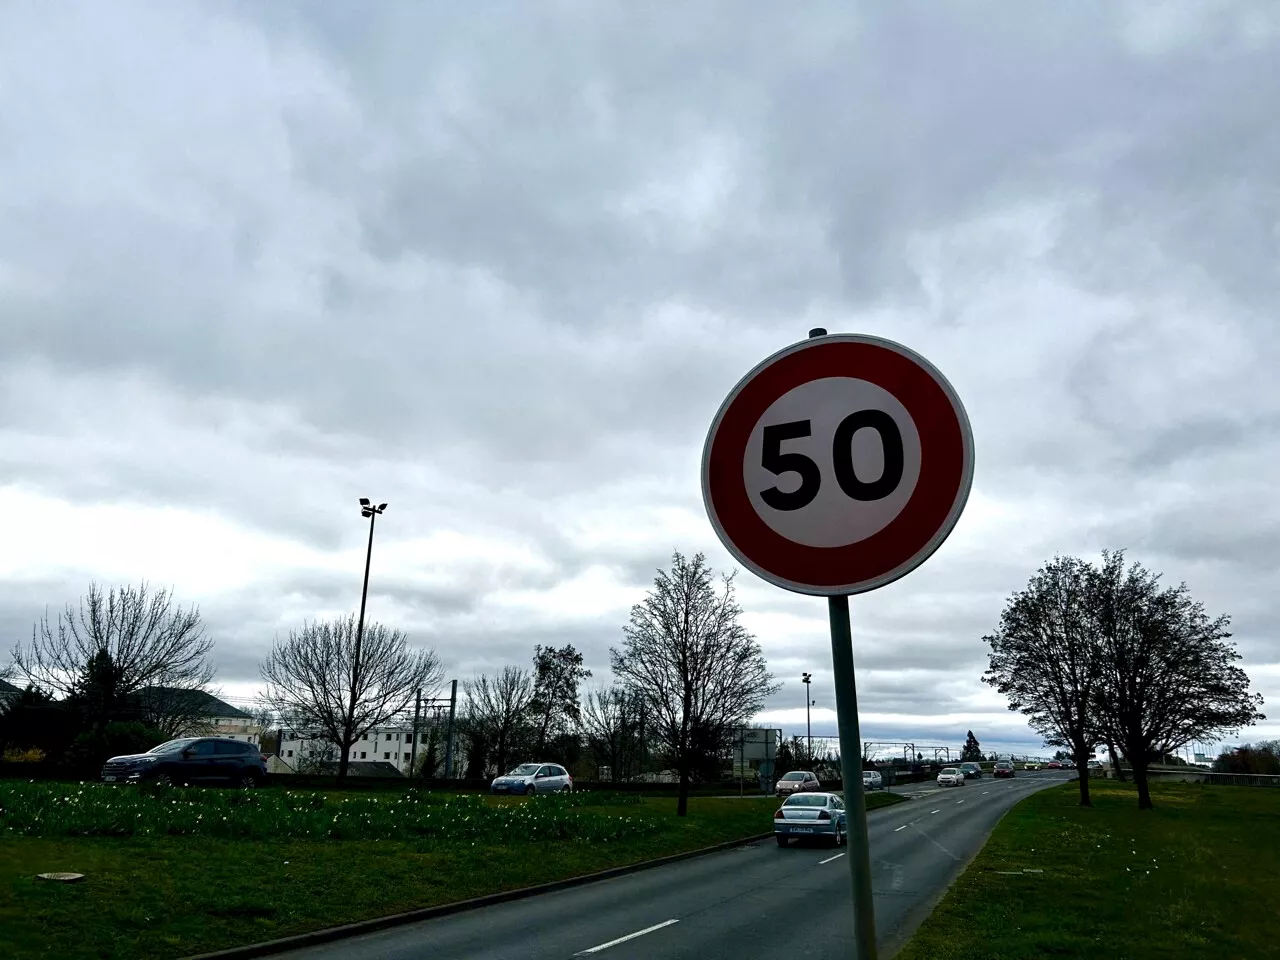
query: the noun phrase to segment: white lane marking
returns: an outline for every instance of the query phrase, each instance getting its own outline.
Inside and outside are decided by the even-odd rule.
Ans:
[[[988,791],[983,791],[983,795],[986,795],[990,792]]]
[[[931,811],[931,814],[936,814],[940,812],[939,808]]]
[[[965,802],[963,799],[957,801],[957,804],[961,804]]]
[[[666,921],[643,929],[605,943],[574,953],[575,957],[599,952],[611,947],[677,923],[678,919],[671,919]]]
[[[902,830],[906,829],[907,825],[904,825],[897,828],[896,828],[894,832],[899,832]]]
[[[846,855],[842,852],[825,860],[820,861],[819,865],[829,863]]]
[[[939,849],[954,860],[959,862],[960,858],[939,843],[932,837],[917,827],[918,832],[932,843]]]

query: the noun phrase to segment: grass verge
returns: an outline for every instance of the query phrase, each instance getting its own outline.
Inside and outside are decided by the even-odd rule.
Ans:
[[[1280,956],[1280,790],[1195,784],[1151,784],[1155,810],[1137,811],[1133,785],[1091,780],[1092,808],[1080,808],[1075,784],[1033,793],[1005,815],[982,851],[894,960],[1020,960],[1037,957],[1122,958],[1126,960],[1188,960],[1211,957],[1247,960]]]
[[[174,958],[581,875],[768,832],[776,800],[692,798],[687,818],[676,818],[674,799],[591,796],[522,799],[413,795],[352,798],[307,792],[258,791],[250,801],[239,791],[178,790],[155,794],[96,786],[36,785],[0,782],[0,956],[10,960],[38,958]],[[36,880],[36,873],[70,870],[86,874],[84,882],[68,885]]]

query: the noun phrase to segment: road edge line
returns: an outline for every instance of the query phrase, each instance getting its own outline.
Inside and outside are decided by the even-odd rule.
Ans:
[[[879,951],[881,960],[893,960],[908,944],[921,924],[931,915],[956,881],[960,879],[983,851],[995,830],[1006,816],[1015,808],[1031,796],[1030,793],[1004,811],[992,826],[982,844],[974,853],[964,860],[951,880],[940,892],[926,903],[919,904],[907,913],[907,922],[901,922]],[[904,927],[910,927],[910,932],[906,934],[901,933]],[[1068,784],[1076,782],[1070,779],[1062,782]]]
[[[625,875],[774,838],[771,832],[724,842],[707,847],[555,881],[409,911],[252,944],[184,957],[183,960],[247,960],[286,951],[333,942],[363,934],[526,898]]]

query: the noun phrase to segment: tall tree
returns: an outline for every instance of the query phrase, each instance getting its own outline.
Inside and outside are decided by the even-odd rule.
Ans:
[[[1258,710],[1263,697],[1249,692],[1249,676],[1235,664],[1241,657],[1230,639],[1228,616],[1209,617],[1203,605],[1192,598],[1185,582],[1176,587],[1162,587],[1159,576],[1136,563],[1126,566],[1123,551],[1107,551],[1093,577],[1102,671],[1093,699],[1104,740],[1117,744],[1131,767],[1141,809],[1152,808],[1147,772],[1152,759],[1195,741],[1213,742],[1265,718]]]
[[[689,560],[675,550],[669,571],[659,571],[646,599],[632,608],[621,647],[611,649],[612,671],[621,682],[641,692],[646,701],[650,728],[655,739],[661,742],[679,774],[678,816],[687,815],[690,775],[708,753],[728,746],[734,728],[749,721],[763,706],[766,699],[780,688],[770,674],[759,643],[739,622],[742,611],[736,600],[732,574],[723,578],[719,589],[701,552]]]
[[[152,590],[146,582],[137,587],[123,586],[107,590],[93,582],[77,607],[69,605],[52,620],[48,613],[34,626],[31,643],[16,645],[12,655],[16,672],[35,685],[78,704],[91,728],[99,730],[134,708],[140,691],[153,686],[204,691],[214,676],[210,658],[213,642],[204,632],[198,608],[177,606],[169,589]]]
[[[1077,762],[1080,806],[1091,806],[1087,762],[1099,740],[1098,726],[1091,716],[1091,706],[1102,672],[1099,641],[1094,626],[1095,612],[1089,565],[1079,559],[1057,556],[1038,570],[1024,589],[1014,594],[1003,609],[998,630],[984,639],[990,647],[989,666],[982,679],[1008,698],[1009,709],[1022,712],[1047,745],[1067,747]]]
[[[610,687],[593,690],[588,693],[582,712],[582,724],[586,745],[598,767],[608,766],[611,780],[618,781],[627,780],[638,772],[640,752],[640,728],[641,696],[615,684]]]
[[[275,643],[259,669],[266,688],[259,698],[302,729],[311,729],[338,748],[338,778],[346,779],[352,744],[371,729],[385,723],[406,709],[419,689],[434,692],[444,675],[440,659],[431,648],[410,650],[405,634],[377,623],[366,623],[358,646],[356,617],[350,617],[309,623]]]
[[[972,730],[968,730],[966,740],[963,746],[960,758],[962,762],[980,762],[983,758],[980,743],[974,734]]]
[[[493,679],[483,674],[463,684],[466,701],[463,709],[467,725],[488,745],[498,773],[506,772],[508,765],[516,751],[528,748],[530,725],[529,709],[534,697],[534,681],[530,672],[514,666],[505,666]]]
[[[591,676],[591,671],[585,668],[583,655],[570,644],[558,649],[548,646],[537,645],[535,649],[533,678],[534,690],[529,712],[536,716],[537,726],[536,750],[539,757],[544,757],[549,736],[565,733],[575,728],[581,719],[579,688],[582,680]]]

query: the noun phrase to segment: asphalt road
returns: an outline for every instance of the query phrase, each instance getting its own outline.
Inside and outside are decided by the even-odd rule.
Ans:
[[[277,955],[294,960],[541,960],[600,956],[604,960],[738,960],[741,956],[848,958],[852,948],[850,873],[842,851],[813,846],[780,848],[771,840],[595,883]],[[882,950],[895,948],[907,938],[971,857],[978,852],[1001,815],[1028,793],[1075,777],[1069,770],[1019,774],[1014,780],[973,779],[957,789],[922,785],[911,801],[869,812],[868,821],[878,938]]]

